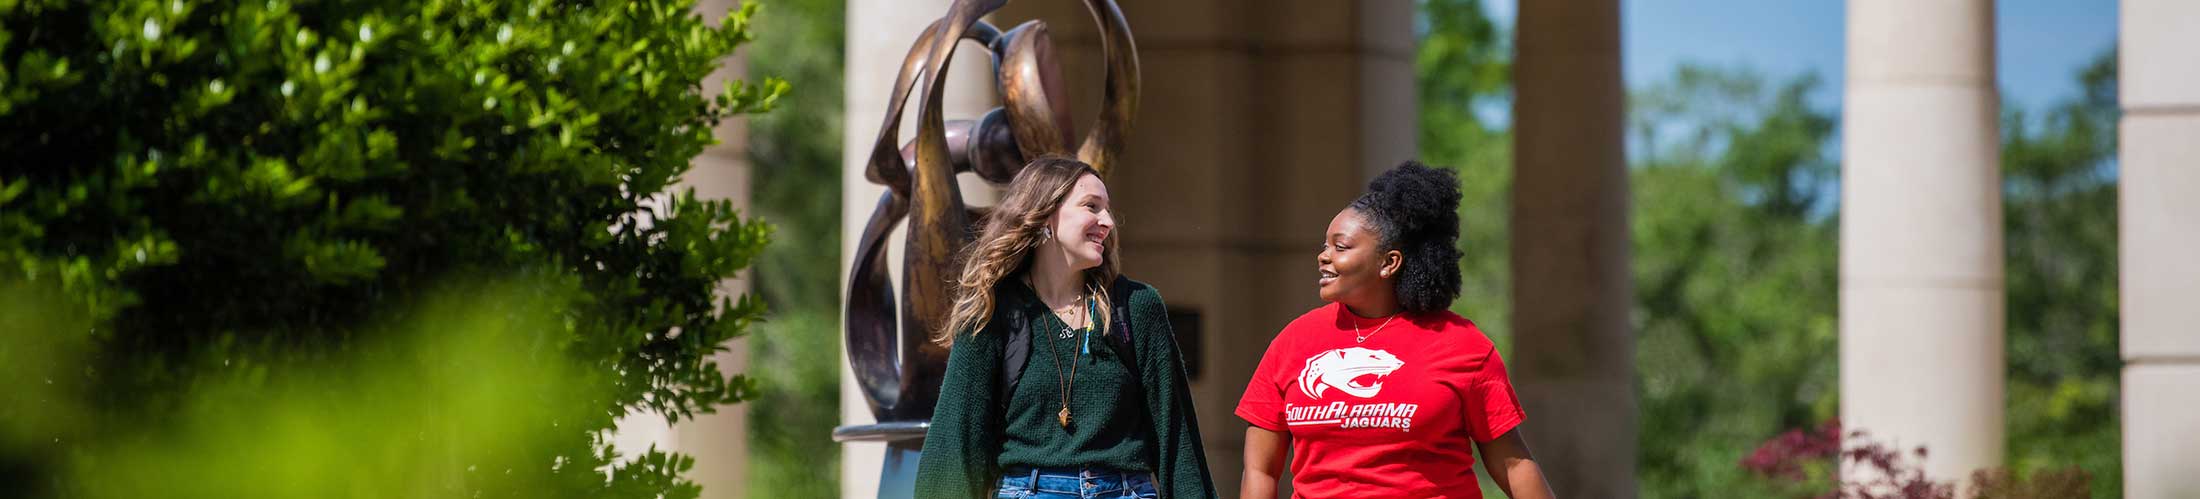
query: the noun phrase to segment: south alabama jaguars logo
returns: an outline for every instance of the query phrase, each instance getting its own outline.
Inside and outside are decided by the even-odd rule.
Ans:
[[[1333,387],[1347,394],[1361,398],[1374,397],[1382,387],[1381,379],[1402,367],[1404,363],[1395,356],[1385,351],[1358,347],[1350,347],[1326,351],[1308,358],[1299,379],[1301,390],[1309,397],[1319,399],[1328,389]],[[1372,381],[1362,385],[1361,378],[1370,375],[1374,376]]]

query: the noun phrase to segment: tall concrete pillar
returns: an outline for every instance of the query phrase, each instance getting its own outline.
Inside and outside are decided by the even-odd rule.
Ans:
[[[1118,0],[1136,39],[1143,75],[1141,105],[1122,160],[1109,182],[1118,220],[1125,273],[1156,286],[1184,322],[1178,337],[1196,371],[1191,387],[1212,474],[1223,498],[1236,496],[1246,424],[1232,415],[1263,350],[1284,324],[1321,304],[1314,282],[1315,249],[1329,220],[1363,190],[1371,174],[1414,156],[1415,144],[1413,3],[1408,0]],[[1101,95],[1100,43],[1082,1],[1050,0],[1013,2],[997,16],[1004,27],[1035,18],[1049,23],[1072,95],[1080,134],[1088,127]]]
[[[1627,175],[1623,135],[1624,89],[1621,68],[1620,8],[1618,0],[1523,1],[1519,7],[1514,70],[1514,185],[1510,226],[1514,338],[1509,364],[1527,414],[1524,434],[1556,492],[1563,497],[1634,498],[1637,401],[1633,391],[1634,337],[1629,318],[1632,293]]]
[[[1875,440],[1902,448],[1927,446],[1926,473],[1938,481],[1964,480],[1976,469],[2000,466],[2004,450],[2004,302],[2002,214],[1994,56],[1994,8],[1992,0],[1853,0],[1848,3],[1840,245],[1840,414],[1846,429],[1867,431]]]
[[[2200,498],[2200,436],[2200,349],[2200,335],[2193,332],[2200,316],[2200,260],[2192,249],[2200,245],[2200,148],[2200,70],[2200,57],[2191,48],[2200,44],[2200,4],[2183,0],[2126,0],[2122,3],[2119,58],[2121,106],[2119,200],[2122,380],[2123,479],[2126,498]]]
[[[884,187],[865,181],[864,167],[886,111],[898,71],[918,36],[932,21],[946,15],[952,0],[847,0],[842,167],[842,246],[839,282],[845,294],[856,243]],[[942,110],[947,119],[974,119],[995,105],[989,56],[967,41],[959,47],[948,74]],[[880,442],[848,442],[842,444],[841,495],[847,498],[908,497],[909,490],[887,490],[892,495],[880,496],[879,478],[887,455],[887,444]],[[841,425],[863,425],[876,423],[843,353],[840,389]],[[989,206],[995,197],[983,182],[966,173],[959,178],[965,203]],[[889,274],[896,280],[899,293],[905,223],[887,244]],[[919,98],[912,96],[898,135],[905,141],[914,137]],[[817,442],[820,447],[834,442]]]

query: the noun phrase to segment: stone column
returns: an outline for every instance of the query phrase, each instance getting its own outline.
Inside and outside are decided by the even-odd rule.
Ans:
[[[1636,400],[1633,388],[1634,336],[1629,317],[1632,295],[1627,175],[1624,142],[1624,88],[1621,70],[1620,11],[1618,0],[1521,1],[1516,34],[1514,129],[1515,178],[1510,225],[1514,338],[1509,364],[1528,417],[1523,434],[1560,497],[1630,498],[1635,496]]]
[[[2123,459],[2125,498],[2180,498],[2200,496],[2200,422],[2200,336],[2193,333],[2200,319],[2200,265],[2194,249],[2200,243],[2200,147],[2200,57],[2191,49],[2200,43],[2200,4],[2183,0],[2126,0],[2122,3],[2119,58],[2121,103],[2119,201],[2122,375]]]
[[[2004,451],[2004,312],[2003,249],[1994,53],[1993,0],[1852,0],[1848,4],[1840,246],[1840,401],[1844,429],[1868,431],[1873,439],[1901,448],[1927,447],[1926,473],[1939,481],[1967,480],[1973,470],[2001,465]]]
[[[842,171],[842,240],[840,288],[845,293],[857,241],[884,187],[867,182],[862,172],[886,110],[899,68],[921,32],[934,20],[946,14],[952,0],[848,0],[847,5]],[[966,41],[958,50],[948,76],[943,109],[946,119],[974,119],[995,105],[988,54]],[[851,442],[842,444],[841,495],[848,498],[908,497],[910,490],[890,490],[882,497],[879,481],[888,446],[879,442]],[[876,422],[842,354],[840,401],[842,425],[868,425]],[[959,178],[965,202],[975,205],[990,204],[994,196],[979,181],[966,174]],[[890,272],[898,282],[901,271],[902,238],[899,229],[888,245]],[[912,97],[899,134],[904,141],[913,139],[919,98]],[[818,441],[819,446],[836,444]]]
[[[1245,424],[1232,413],[1268,341],[1290,320],[1321,304],[1315,287],[1314,251],[1329,220],[1363,190],[1371,174],[1413,157],[1415,144],[1413,4],[1407,0],[1118,0],[1136,39],[1143,74],[1141,106],[1122,161],[1109,181],[1118,219],[1126,274],[1156,286],[1173,309],[1186,313],[1199,332],[1180,331],[1180,342],[1198,371],[1191,384],[1211,471],[1222,498],[1237,495]],[[1003,28],[1034,18],[1047,22],[1063,62],[1080,133],[1088,128],[1101,95],[1100,47],[1091,16],[1078,0],[1012,2],[998,17]]]

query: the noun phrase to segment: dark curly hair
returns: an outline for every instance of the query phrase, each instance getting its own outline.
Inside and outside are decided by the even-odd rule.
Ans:
[[[1462,255],[1456,244],[1460,234],[1460,219],[1457,211],[1462,197],[1456,173],[1445,169],[1432,168],[1415,161],[1408,161],[1384,172],[1370,182],[1367,191],[1349,205],[1377,230],[1383,251],[1398,250],[1403,256],[1395,288],[1401,307],[1406,311],[1419,313],[1445,309],[1459,296],[1462,279],[1458,263]]]

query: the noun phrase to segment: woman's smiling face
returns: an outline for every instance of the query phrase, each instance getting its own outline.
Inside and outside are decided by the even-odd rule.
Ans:
[[[1383,251],[1378,233],[1374,225],[1354,209],[1346,208],[1336,215],[1329,224],[1322,248],[1317,258],[1319,296],[1326,301],[1344,303],[1369,303],[1368,299],[1379,295],[1374,293],[1396,293],[1386,275],[1394,271],[1398,260],[1396,251]]]
[[[1088,174],[1080,177],[1061,205],[1057,207],[1051,224],[1054,242],[1064,249],[1072,270],[1084,270],[1100,265],[1105,255],[1105,244],[1115,225],[1110,211],[1109,198],[1106,186],[1098,177]]]

